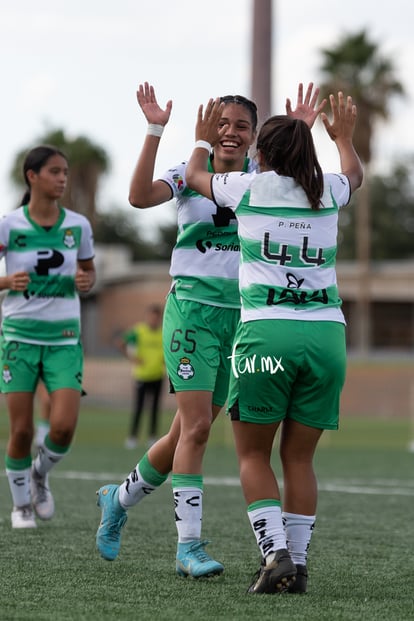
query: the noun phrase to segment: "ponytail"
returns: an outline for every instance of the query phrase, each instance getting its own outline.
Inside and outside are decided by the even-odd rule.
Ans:
[[[31,195],[30,188],[26,190],[20,202],[20,206],[22,206],[28,204],[30,200]]]

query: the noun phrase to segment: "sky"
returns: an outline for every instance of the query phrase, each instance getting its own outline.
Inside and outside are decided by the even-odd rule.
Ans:
[[[128,203],[129,182],[146,130],[146,122],[136,100],[136,89],[144,80],[154,84],[159,104],[163,107],[170,98],[173,102],[173,110],[160,144],[155,173],[159,175],[191,155],[197,107],[212,97],[227,94],[251,95],[251,30],[253,10],[253,0],[155,0],[149,3],[142,0],[20,0],[0,3],[0,48],[2,89],[0,147],[0,215],[15,207],[21,195],[9,182],[10,168],[19,150],[34,147],[48,130],[62,128],[68,136],[84,135],[105,149],[112,164],[102,183],[97,199],[98,210],[104,213],[115,207],[133,210]],[[414,4],[401,0],[379,5],[377,0],[311,0],[273,0],[272,113],[284,113],[286,96],[295,103],[298,83],[318,82],[323,49],[334,47],[343,36],[366,30],[369,38],[379,46],[381,54],[392,59],[397,77],[404,85],[406,98],[393,100],[391,123],[379,125],[374,150],[374,167],[385,172],[393,160],[414,152],[412,63],[414,58],[414,39],[412,35]],[[175,213],[171,203],[133,214],[143,236],[151,236],[157,225],[174,222]],[[327,171],[338,171],[337,151],[322,127],[315,127],[315,138],[321,166]]]

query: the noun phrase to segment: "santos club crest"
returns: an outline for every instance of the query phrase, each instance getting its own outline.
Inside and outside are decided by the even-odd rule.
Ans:
[[[185,380],[189,380],[190,379],[194,376],[195,372],[193,367],[190,362],[190,361],[191,360],[186,357],[180,358],[180,362],[177,369],[177,375],[183,379]]]

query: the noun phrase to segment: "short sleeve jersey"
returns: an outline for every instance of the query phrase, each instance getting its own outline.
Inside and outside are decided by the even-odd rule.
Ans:
[[[126,344],[134,348],[136,357],[139,359],[139,364],[134,365],[133,370],[133,375],[136,380],[145,381],[156,381],[163,378],[165,371],[162,338],[162,327],[153,329],[145,323],[137,323],[129,330],[124,333],[123,339]]]
[[[238,274],[240,254],[240,248],[237,231],[237,221],[233,210],[219,206],[187,187],[185,174],[188,163],[184,162],[165,173],[162,178],[170,187],[176,200],[178,232],[176,244],[173,250],[170,271],[175,285],[176,297],[215,306],[234,308],[240,308],[240,296],[238,286]],[[243,170],[248,173],[256,169],[255,162],[246,157]],[[209,172],[214,171],[209,160]]]
[[[5,258],[7,275],[19,271],[28,271],[31,281],[24,292],[9,290],[2,304],[2,334],[5,339],[45,345],[72,345],[79,342],[80,334],[80,301],[75,286],[75,277],[78,260],[91,260],[94,256],[93,236],[89,221],[82,215],[61,207],[58,220],[53,227],[46,229],[32,220],[26,205],[4,216],[0,221],[0,258]]]
[[[303,189],[291,178],[278,175],[272,171],[259,174],[230,173],[221,175],[215,174],[212,180],[212,189],[215,202],[221,206],[231,208],[237,216],[239,237],[241,248],[240,287],[242,303],[241,318],[243,322],[260,319],[330,320],[345,323],[341,307],[336,278],[337,229],[339,208],[347,204],[350,198],[350,188],[347,176],[340,174],[324,174],[324,188],[320,210],[312,210]]]

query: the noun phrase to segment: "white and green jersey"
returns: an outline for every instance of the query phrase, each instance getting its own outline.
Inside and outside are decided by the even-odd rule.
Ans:
[[[237,231],[237,220],[232,210],[220,207],[187,187],[185,174],[188,163],[184,162],[167,171],[162,178],[171,188],[176,199],[178,230],[177,241],[172,253],[170,272],[174,282],[177,297],[215,306],[234,308],[240,308],[240,295],[238,287],[238,274],[240,255],[240,248]],[[256,169],[256,163],[246,157],[244,168],[245,173]],[[209,171],[214,172],[211,165],[209,160]]]
[[[278,175],[272,171],[258,174],[229,173],[212,177],[212,188],[214,199],[218,205],[231,208],[237,216],[239,238],[241,247],[240,288],[242,303],[241,317],[243,322],[260,319],[330,320],[345,323],[338,293],[335,265],[336,261],[338,209],[350,200],[350,188],[347,176],[340,174],[325,174],[321,209],[312,211],[303,189],[291,178]]]
[[[5,257],[7,274],[12,274],[18,271],[27,271],[30,276],[30,283],[24,292],[9,290],[2,304],[2,332],[5,339],[45,345],[72,345],[78,343],[80,336],[80,301],[75,286],[75,276],[78,260],[88,260],[94,257],[93,237],[90,223],[84,216],[61,207],[59,218],[55,225],[48,229],[37,224],[31,219],[26,205],[4,216],[0,221],[0,258]]]

